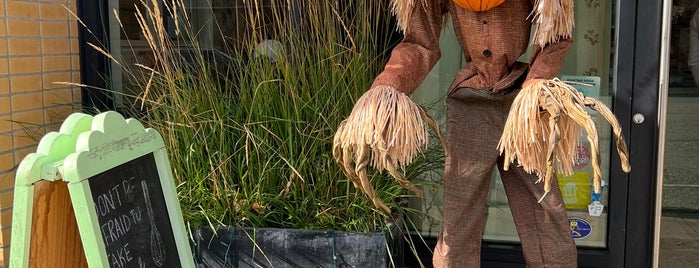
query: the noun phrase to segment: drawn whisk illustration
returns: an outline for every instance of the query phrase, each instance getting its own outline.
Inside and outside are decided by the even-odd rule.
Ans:
[[[155,222],[153,210],[146,181],[144,179],[141,183],[147,211],[149,217],[149,221],[151,226],[151,251],[154,264],[159,267],[163,266],[165,261],[166,255],[163,242]]]

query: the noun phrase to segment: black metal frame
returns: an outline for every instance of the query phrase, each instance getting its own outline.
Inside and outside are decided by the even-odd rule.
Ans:
[[[623,253],[623,263],[620,259],[621,253],[615,255],[614,267],[647,267],[651,267],[654,254],[653,250],[655,219],[656,201],[658,150],[660,129],[658,112],[661,53],[662,14],[664,1],[650,0],[642,0],[630,1],[621,1],[620,25],[635,25],[633,30],[620,29],[620,42],[624,37],[634,41],[619,50],[619,65],[631,64],[632,70],[617,74],[617,84],[618,92],[615,104],[628,113],[618,115],[625,128],[630,129],[629,141],[630,159],[633,171],[628,177],[625,202],[627,206],[624,228],[619,230],[625,233],[625,245]],[[642,114],[646,121],[640,124],[631,123],[634,114]],[[620,170],[614,170],[613,176],[622,177]],[[614,160],[611,165],[618,166],[619,160]],[[627,47],[629,51],[621,53]]]
[[[110,75],[110,63],[107,57],[88,45],[89,43],[106,48],[109,44],[109,22],[107,1],[97,0],[77,0],[77,15],[85,25],[79,25],[78,32],[80,60],[81,71],[80,69],[81,82],[84,86],[81,91],[83,112],[91,114],[95,114],[101,111],[112,110],[114,109],[113,99],[107,94],[108,82],[106,78]]]

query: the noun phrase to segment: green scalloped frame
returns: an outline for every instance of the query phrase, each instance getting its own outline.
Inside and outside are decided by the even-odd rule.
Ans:
[[[36,153],[29,154],[21,163],[17,172],[15,183],[15,202],[13,215],[12,244],[10,262],[12,267],[28,267],[31,221],[33,198],[33,184],[41,180],[53,180],[62,179],[68,182],[68,187],[87,261],[90,267],[109,267],[108,261],[89,184],[89,178],[147,154],[153,153],[180,260],[184,267],[194,267],[193,259],[172,174],[162,138],[158,132],[150,128],[146,129],[140,122],[134,119],[125,119],[119,113],[111,111],[93,116],[77,113],[70,116],[66,119],[58,133],[49,133],[42,138]]]
[[[53,181],[61,178],[56,173],[56,164],[61,162],[68,155],[75,152],[75,147],[79,135],[84,132],[90,131],[93,117],[82,113],[74,113],[67,118],[61,126],[58,132],[47,133],[39,142],[36,152],[28,155],[22,160],[16,173],[15,180],[12,227],[10,259],[10,267],[28,267],[34,191],[34,183],[43,180]]]

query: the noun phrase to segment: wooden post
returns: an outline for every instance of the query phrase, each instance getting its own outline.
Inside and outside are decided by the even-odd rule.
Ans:
[[[58,267],[73,268],[88,267],[78,229],[66,182],[62,181],[39,181],[34,184],[34,192],[31,234],[29,267]]]

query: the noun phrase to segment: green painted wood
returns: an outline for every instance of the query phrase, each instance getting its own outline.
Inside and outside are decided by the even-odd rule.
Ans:
[[[152,129],[145,129],[141,123],[133,119],[125,119],[119,114],[115,112],[107,112],[95,116],[92,122],[91,131],[80,134],[77,140],[75,153],[68,155],[63,162],[62,178],[70,183],[68,185],[88,263],[92,267],[108,267],[110,263],[108,258],[97,212],[90,186],[90,179],[110,171],[133,160],[152,153],[155,159],[158,175],[175,241],[180,262],[183,267],[194,267],[193,259],[188,241],[181,211],[163,140],[159,133]]]
[[[61,160],[71,153],[75,152],[75,148],[78,137],[81,133],[89,131],[92,123],[92,116],[80,113],[74,113],[65,120],[58,132],[51,132],[44,135],[38,144],[37,151],[26,156],[20,164],[16,173],[15,185],[30,185],[39,180],[55,180],[54,162]]]
[[[10,263],[10,267],[28,267],[30,251],[31,222],[32,216],[33,193],[34,189],[33,186],[18,185],[20,186],[15,186],[14,193],[13,213],[11,234]]]
[[[61,126],[58,132],[47,133],[40,141],[37,147],[37,151],[28,155],[21,161],[16,173],[13,209],[10,261],[11,267],[27,267],[29,261],[34,191],[33,183],[43,180],[48,180],[52,181],[57,179],[55,164],[74,151],[78,136],[82,133],[91,130],[92,116],[80,113],[74,113],[67,118]]]
[[[167,180],[161,180],[162,188],[164,192],[169,192],[174,194],[164,196],[166,201],[167,209],[169,213],[171,220],[172,231],[176,234],[182,234],[184,239],[176,240],[177,246],[179,252],[186,252],[186,254],[180,253],[181,259],[180,258],[181,263],[192,265],[188,267],[194,267],[192,252],[186,234],[190,233],[184,224],[182,212],[179,203],[179,199],[174,181],[170,164],[165,150],[164,148],[153,153],[157,163],[161,163],[158,166],[158,171],[162,178],[171,178]]]

